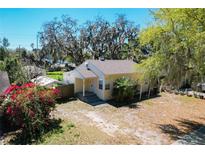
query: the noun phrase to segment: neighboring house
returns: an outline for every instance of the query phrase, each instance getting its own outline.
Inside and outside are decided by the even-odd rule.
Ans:
[[[0,96],[10,85],[10,83],[9,78],[7,72],[0,71]]]
[[[74,69],[73,71],[67,72],[64,75],[64,81],[67,83],[74,83],[74,93],[82,92],[84,97],[85,95],[85,91],[87,91],[95,93],[99,98],[103,100],[107,100],[112,99],[112,94],[113,84],[115,80],[124,76],[129,77],[135,80],[139,79],[140,74],[141,73],[137,71],[136,67],[136,63],[130,60],[87,60],[82,64]],[[147,90],[147,86],[143,86],[139,89],[143,92]]]

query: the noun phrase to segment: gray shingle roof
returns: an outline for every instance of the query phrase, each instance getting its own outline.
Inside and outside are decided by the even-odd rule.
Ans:
[[[97,77],[92,71],[88,70],[87,69],[85,65],[85,62],[83,63],[76,68],[75,70],[81,74],[84,78],[90,78]]]
[[[103,60],[105,61],[97,60],[88,60],[88,63],[92,63],[94,65],[102,72],[106,75],[117,74],[125,74],[132,73],[136,72],[136,63],[131,60]]]
[[[136,71],[136,63],[130,60],[103,60],[105,61],[97,60],[87,60],[87,61],[80,65],[74,70],[78,71],[84,78],[90,78],[97,77],[96,74],[86,68],[85,63],[88,63],[88,67],[90,63],[91,64],[95,66],[98,69],[104,74],[107,75],[118,74],[122,74],[135,73]]]

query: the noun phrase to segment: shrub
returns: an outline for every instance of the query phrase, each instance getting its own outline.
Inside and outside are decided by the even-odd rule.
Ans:
[[[4,112],[4,116],[7,120],[7,124],[8,123],[10,127],[21,128],[23,136],[23,140],[27,141],[32,139],[33,138],[35,139],[39,137],[46,130],[46,126],[50,125],[49,124],[50,117],[50,113],[55,107],[55,98],[56,98],[58,94],[58,90],[54,89],[50,89],[45,87],[41,87],[36,85],[33,83],[28,83],[21,86],[13,85],[10,86],[4,93],[6,96],[6,98],[2,104]]]
[[[30,80],[39,76],[43,76],[46,75],[46,70],[43,69],[34,65],[26,65],[28,66],[23,66],[22,69],[24,74],[26,78],[26,79]]]
[[[52,72],[61,71],[63,69],[60,67],[51,67],[47,69],[49,70],[47,71]]]
[[[4,47],[0,47],[0,61],[4,61],[4,59],[8,56],[8,52],[7,51]]]
[[[11,83],[22,84],[27,82],[26,76],[25,75],[22,69],[22,67],[20,63],[17,58],[9,57],[7,57],[4,61],[4,70],[7,71],[9,78],[9,79]]]
[[[0,96],[0,106],[1,106],[5,98],[5,96],[1,95]]]
[[[127,77],[123,77],[118,79],[114,82],[113,89],[113,96],[116,101],[121,102],[127,100],[131,100],[133,98],[136,86],[136,85],[135,81],[134,81]]]
[[[4,62],[0,60],[0,71],[3,71],[4,69]]]

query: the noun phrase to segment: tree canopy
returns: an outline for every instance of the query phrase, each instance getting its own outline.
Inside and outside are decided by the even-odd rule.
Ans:
[[[8,54],[7,48],[10,44],[7,38],[4,37],[2,40],[0,38],[0,61],[3,61],[6,57]]]
[[[160,9],[152,13],[155,21],[152,25],[141,31],[140,36],[140,44],[143,46],[149,46],[152,56],[143,62],[145,69],[144,77],[149,77],[150,81],[153,78],[163,76],[166,83],[178,88],[186,84],[190,84],[190,85],[194,82],[203,82],[205,75],[205,52],[204,47],[205,39],[205,9]],[[149,68],[153,68],[151,72]]]
[[[38,66],[48,66],[49,62],[54,63],[65,60],[79,65],[87,59],[98,59],[102,57],[106,59],[130,59],[140,64],[139,67],[143,72],[142,79],[143,82],[148,82],[150,86],[154,86],[161,81],[166,84],[178,88],[188,85],[195,85],[199,82],[205,82],[205,9],[157,9],[151,13],[155,20],[151,25],[139,31],[139,26],[133,22],[128,20],[125,15],[118,15],[114,21],[110,22],[100,16],[91,21],[89,20],[79,26],[78,21],[64,14],[60,19],[56,18],[44,24],[42,31],[37,34],[40,42],[40,48],[34,48],[34,43],[31,44],[32,52],[28,52],[25,48],[18,48],[14,51],[10,52],[8,39],[4,38],[0,39],[0,61],[2,65],[8,55],[20,58],[22,63],[34,63]]]
[[[85,59],[90,58],[97,59],[103,56],[104,58],[109,59],[125,59],[129,58],[132,59],[136,59],[132,52],[137,51],[131,50],[138,47],[139,43],[136,41],[138,37],[139,30],[138,25],[136,25],[132,22],[127,20],[127,18],[123,15],[119,15],[113,23],[111,23],[104,19],[100,17],[97,18],[93,21],[88,21],[82,25],[78,25],[76,20],[68,16],[63,15],[61,19],[55,19],[43,25],[43,30],[40,34],[40,41],[42,48],[40,52],[45,59],[48,55],[52,57],[53,62],[60,60],[69,59],[76,64],[81,64]]]

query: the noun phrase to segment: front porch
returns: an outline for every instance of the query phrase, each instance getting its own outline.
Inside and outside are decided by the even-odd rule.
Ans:
[[[96,93],[97,89],[96,90],[97,86],[97,78],[76,78],[75,81],[75,93],[77,93],[81,92],[84,97],[86,94],[86,92],[91,92]]]
[[[92,77],[87,78],[83,77],[79,78],[80,77],[76,78],[75,79],[75,90],[74,90],[77,97],[83,101],[93,105],[99,105],[97,104],[102,103],[104,90],[99,89],[98,84],[99,84],[98,77]]]

